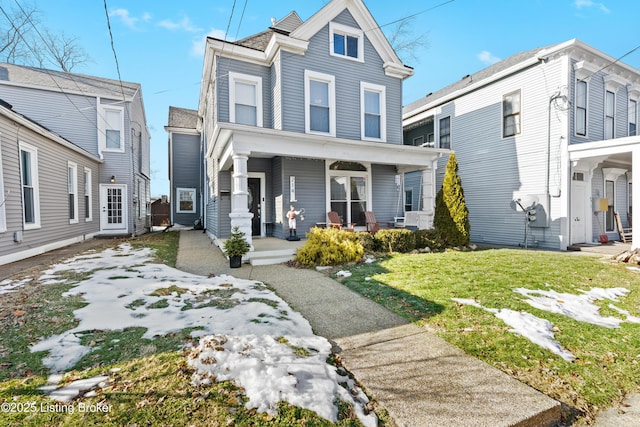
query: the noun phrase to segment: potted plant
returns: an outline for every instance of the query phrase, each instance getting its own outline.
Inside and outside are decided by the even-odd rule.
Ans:
[[[242,257],[250,251],[251,247],[245,237],[245,233],[243,232],[236,226],[231,230],[230,237],[224,243],[224,250],[229,259],[231,268],[237,268],[241,267]]]

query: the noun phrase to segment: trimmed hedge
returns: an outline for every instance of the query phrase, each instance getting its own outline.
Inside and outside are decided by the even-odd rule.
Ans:
[[[386,252],[409,252],[416,248],[416,243],[414,234],[412,231],[405,229],[382,229],[375,233],[374,238],[378,243],[380,249]]]
[[[364,254],[364,249],[362,244],[358,240],[357,233],[343,231],[332,228],[319,228],[313,227],[307,235],[307,242],[296,252],[296,260],[302,264],[307,266],[322,265],[338,265],[346,263],[360,261]]]

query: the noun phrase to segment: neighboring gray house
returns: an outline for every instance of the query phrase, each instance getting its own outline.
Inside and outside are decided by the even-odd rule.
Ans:
[[[345,222],[353,222],[364,230],[364,211],[373,211],[378,220],[392,220],[400,211],[403,172],[418,171],[422,177],[423,224],[432,221],[435,194],[433,185],[437,160],[446,150],[430,150],[402,145],[402,82],[414,72],[401,62],[361,0],[333,0],[304,22],[293,12],[261,33],[231,43],[209,37],[207,41],[198,113],[206,171],[204,195],[206,229],[214,237],[227,237],[232,226],[237,226],[249,236],[257,237],[271,235],[282,238],[288,235],[286,213],[291,206],[304,210],[304,221],[298,221],[298,233],[301,237],[314,225],[327,222],[327,211],[337,211]]]
[[[81,241],[99,233],[98,188],[97,179],[102,161],[92,154],[54,133],[27,117],[15,111],[10,104],[0,100],[0,265],[42,253],[48,250]]]
[[[92,184],[97,186],[93,208],[92,221],[98,226],[87,237],[95,235],[135,235],[147,232],[150,201],[150,136],[147,128],[140,84],[4,63],[0,63],[0,98],[13,106],[13,110],[19,112],[95,158],[100,164],[91,177]],[[43,244],[41,248],[37,248],[37,238],[29,246],[24,243],[15,243],[12,252],[28,254],[52,246]],[[41,198],[39,205],[43,206],[48,193],[42,190],[49,184],[40,180],[41,190],[33,193]],[[44,177],[49,164],[41,155],[38,162],[39,175]],[[22,231],[32,228],[25,220]],[[66,215],[67,209],[51,210]],[[47,217],[42,217],[42,228],[47,221]],[[31,231],[29,235],[36,235],[39,231]],[[67,240],[61,238],[60,245]],[[8,230],[12,237],[14,230]],[[78,168],[78,176],[83,171]]]
[[[203,196],[202,192],[203,178],[203,159],[200,134],[197,129],[198,123],[198,111],[174,107],[169,107],[168,125],[164,128],[169,134],[168,149],[170,192],[170,224],[178,224],[192,226],[198,221],[202,221],[202,212]]]
[[[640,137],[638,133],[640,90],[640,72],[576,39],[562,43],[519,53],[410,104],[403,110],[404,144],[422,146],[425,151],[447,147],[456,153],[470,219],[472,241],[515,246],[524,243],[525,215],[516,202],[536,211],[527,236],[529,245],[564,250],[570,245],[597,242],[604,233],[611,239],[619,239],[613,213],[618,212],[624,227],[631,223],[632,199],[640,197],[638,186],[633,188],[634,175],[640,180],[640,167],[634,171],[633,164],[640,165]],[[447,155],[440,160],[437,182],[440,187]],[[640,239],[637,232],[631,245],[640,247]]]

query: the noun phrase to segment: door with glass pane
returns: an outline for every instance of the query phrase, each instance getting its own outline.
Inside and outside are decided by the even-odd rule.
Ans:
[[[339,176],[330,176],[330,206],[331,210],[337,212],[344,223],[354,223],[358,226],[365,226],[365,214],[367,202],[367,181],[365,176],[353,175],[343,175]]]
[[[100,186],[100,218],[101,230],[107,230],[113,232],[127,233],[127,198],[126,185],[103,185]]]

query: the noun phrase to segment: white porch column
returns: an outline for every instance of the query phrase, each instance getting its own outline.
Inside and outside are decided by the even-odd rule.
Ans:
[[[437,161],[433,161],[431,168],[426,168],[422,169],[422,207],[421,212],[419,215],[419,221],[418,228],[423,229],[433,228],[434,212],[435,212],[436,180],[435,174],[437,167]]]
[[[247,171],[248,153],[234,153],[232,154],[233,164],[233,189],[231,201],[231,213],[229,214],[232,228],[237,226],[240,230],[245,233],[245,237],[250,244],[252,244],[252,232],[251,221],[253,217],[253,213],[249,212],[248,199],[248,175]]]
[[[640,148],[637,144],[633,146],[632,151],[632,204],[640,203]],[[640,232],[636,231],[632,236],[632,242],[631,249],[636,249],[640,248]],[[633,222],[635,224],[640,224],[639,220],[640,216],[637,213],[637,209],[632,212],[636,218]],[[640,227],[635,226],[640,231]]]

